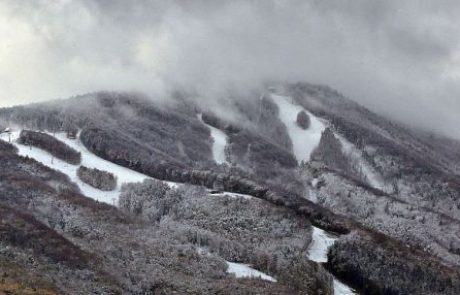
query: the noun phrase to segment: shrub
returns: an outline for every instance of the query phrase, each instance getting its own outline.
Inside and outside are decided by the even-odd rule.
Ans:
[[[82,250],[64,237],[60,235],[55,231],[39,221],[32,215],[2,204],[0,204],[0,213],[2,217],[0,224],[0,230],[2,233],[2,242],[19,248],[28,249],[36,255],[43,255],[51,259],[51,261],[63,263],[78,268],[82,268],[88,265],[91,260],[90,254]]]
[[[119,205],[122,209],[135,214],[144,216],[149,220],[155,222],[160,220],[164,215],[167,215],[174,205],[180,201],[182,197],[177,189],[171,189],[167,183],[153,179],[147,179],[140,183],[126,184],[122,186],[122,190],[119,199]]]
[[[0,140],[0,152],[12,153],[16,153],[17,152],[17,148],[13,145],[7,142]]]
[[[297,120],[296,121],[298,126],[303,129],[308,129],[310,126],[310,118],[308,114],[304,111],[300,111],[297,116]]]
[[[327,266],[333,273],[361,291],[365,294],[387,294],[391,295],[402,294],[460,294],[460,275],[458,271],[441,264],[428,254],[413,248],[407,248],[407,245],[393,241],[381,234],[375,233],[365,236],[362,232],[357,232],[344,239],[338,241],[329,249]]]
[[[95,168],[91,169],[84,166],[80,166],[77,171],[78,177],[84,182],[95,188],[99,189],[103,191],[111,191],[115,189],[117,184],[117,179],[115,175],[109,172],[100,170]]]
[[[338,138],[335,135],[332,129],[328,126],[323,132],[321,136],[320,142],[317,148],[313,152],[311,156],[312,159],[323,163],[330,168],[338,170],[347,173],[351,170],[350,166],[349,161],[342,151],[342,144]]]
[[[80,164],[81,160],[81,154],[69,146],[50,135],[43,133],[32,131],[27,130],[23,130],[20,135],[19,143],[26,145],[30,145],[44,150],[50,153],[57,158],[67,162],[71,164],[76,165]]]

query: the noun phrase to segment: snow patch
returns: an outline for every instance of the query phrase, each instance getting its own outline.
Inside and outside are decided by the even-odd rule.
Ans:
[[[313,226],[312,238],[312,242],[309,249],[308,258],[313,261],[320,263],[324,263],[327,262],[327,254],[329,247],[331,247],[337,239],[337,237],[325,231]],[[336,295],[347,295],[356,294],[354,290],[342,283],[334,277],[333,279],[334,293]]]
[[[253,197],[253,196],[245,194],[236,193],[226,192],[221,192],[217,193],[211,193],[212,196],[228,197],[231,198],[237,198],[252,199]]]
[[[306,194],[305,198],[309,200],[314,203],[317,203],[318,201],[317,190],[319,182],[319,178],[315,178],[310,181],[310,186],[308,187],[308,191]]]
[[[314,178],[311,182],[311,184],[313,188],[317,188],[318,182],[319,184],[319,179],[318,178]]]
[[[312,242],[308,251],[308,258],[313,261],[320,263],[327,262],[327,256],[328,248],[333,245],[333,244],[337,238],[323,230],[313,226],[312,238]]]
[[[278,281],[274,278],[250,267],[249,265],[245,264],[236,263],[230,262],[226,262],[228,266],[227,272],[235,275],[236,278],[258,278],[272,282],[276,282]]]
[[[279,118],[285,125],[293,145],[293,152],[298,162],[302,161],[309,162],[311,154],[318,145],[320,141],[322,133],[326,127],[324,123],[317,117],[306,110],[301,106],[293,104],[290,97],[271,94],[271,96],[279,108]],[[310,127],[305,130],[299,127],[296,122],[298,113],[304,111],[310,116]]]
[[[209,128],[210,128],[211,132],[211,136],[213,140],[213,147],[212,145],[213,156],[216,163],[219,164],[227,163],[225,149],[228,141],[228,137],[224,132],[219,129],[212,126],[206,123],[202,120],[202,115],[201,112],[198,116],[199,120]]]
[[[227,267],[227,273],[233,274],[237,278],[260,278],[260,279],[272,282],[277,282],[277,280],[270,276],[251,267],[247,264],[238,263],[230,262],[226,261]],[[207,247],[197,247],[197,253],[200,255],[213,256]]]
[[[333,279],[334,295],[352,295],[357,294],[354,290],[344,284],[335,278]]]

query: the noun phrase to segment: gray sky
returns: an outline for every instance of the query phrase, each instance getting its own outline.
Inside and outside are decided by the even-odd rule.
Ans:
[[[330,85],[373,110],[410,124],[414,124],[460,138],[460,17],[460,0],[412,0],[402,1],[336,0],[325,1],[291,0],[230,1],[202,0],[189,1],[61,0],[0,0],[0,106],[39,101],[45,99],[62,98],[97,90],[139,90],[153,96],[160,96],[166,90],[176,86],[191,87],[208,97],[217,96],[220,90],[231,86],[250,87],[266,79],[298,81],[302,80]]]

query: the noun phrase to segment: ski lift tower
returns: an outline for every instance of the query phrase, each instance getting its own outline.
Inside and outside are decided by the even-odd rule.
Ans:
[[[10,143],[11,143],[11,135],[12,131],[11,128],[7,127],[6,129],[5,127],[5,130],[1,132],[0,133],[4,133],[8,134],[8,138]]]

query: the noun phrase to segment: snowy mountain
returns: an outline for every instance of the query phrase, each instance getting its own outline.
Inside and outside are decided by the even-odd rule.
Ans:
[[[319,294],[460,294],[460,143],[400,125],[373,113],[328,87],[303,83],[278,85],[230,98],[224,97],[225,110],[213,108],[185,93],[171,97],[166,105],[138,94],[103,92],[39,104],[0,109],[0,122],[11,130],[0,134],[0,158],[3,164],[0,181],[0,210],[2,214],[0,249],[0,270],[8,269],[8,284],[30,287],[30,283],[49,293],[85,294],[92,292],[115,294]],[[108,177],[117,181],[112,190],[101,189],[98,185]],[[68,163],[65,154],[77,154],[80,161]],[[89,175],[83,179],[79,171],[83,166]]]

